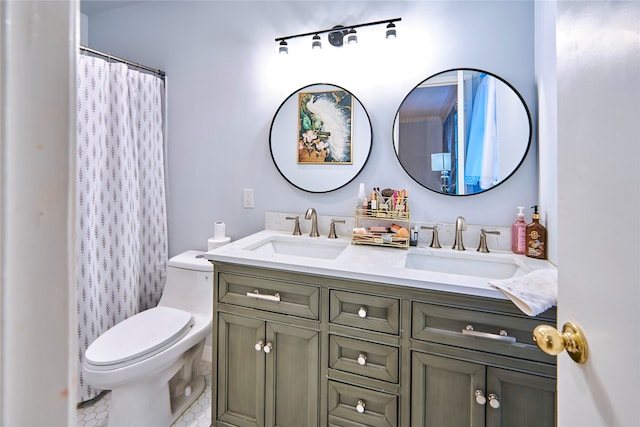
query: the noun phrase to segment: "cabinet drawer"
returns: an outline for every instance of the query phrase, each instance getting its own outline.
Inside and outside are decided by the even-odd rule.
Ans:
[[[334,369],[385,381],[394,383],[398,383],[399,379],[399,349],[395,347],[361,340],[342,336],[330,335],[329,340],[329,367]]]
[[[230,304],[316,320],[319,318],[319,287],[296,282],[223,272],[218,274],[218,300],[222,303]]]
[[[418,302],[414,302],[412,312],[412,339],[451,345],[499,354],[556,364],[555,358],[540,351],[533,340],[533,331],[537,325],[546,321],[534,318],[522,317],[500,313],[487,312],[463,308],[444,306]]]
[[[329,381],[328,392],[328,403],[329,425],[334,426],[360,426],[383,427],[392,427],[398,425],[398,401],[397,396],[333,381]],[[363,411],[359,412],[357,408],[358,404],[363,405]]]
[[[330,322],[337,324],[397,335],[399,334],[399,300],[394,298],[336,290],[330,290]]]

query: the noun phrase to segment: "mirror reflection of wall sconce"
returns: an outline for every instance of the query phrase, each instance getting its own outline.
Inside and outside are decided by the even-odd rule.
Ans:
[[[280,54],[288,54],[288,45],[287,40],[301,37],[312,36],[312,49],[322,49],[322,44],[320,34],[328,34],[327,39],[332,46],[338,47],[342,47],[346,38],[346,44],[357,44],[357,33],[355,29],[360,27],[387,24],[386,37],[388,39],[396,38],[396,26],[393,22],[398,22],[402,18],[391,19],[344,26],[340,25],[327,29],[275,38],[278,43]]]
[[[441,193],[448,193],[449,189],[449,172],[451,169],[451,153],[435,153],[431,155],[431,170],[441,172]]]

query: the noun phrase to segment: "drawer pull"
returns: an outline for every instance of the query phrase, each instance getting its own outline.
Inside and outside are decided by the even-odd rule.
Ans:
[[[356,406],[356,411],[361,414],[365,412],[365,408],[366,406],[365,401],[361,400],[358,400]]]
[[[250,297],[265,300],[280,302],[281,298],[279,292],[274,295],[268,295],[260,294],[259,290],[255,290],[252,292],[248,292],[246,293],[247,297]]]
[[[269,353],[270,353],[273,348],[273,347],[272,343],[268,342],[263,348],[264,353],[268,354]]]
[[[358,356],[357,360],[358,364],[362,366],[366,365],[367,358],[365,353],[360,353]]]
[[[361,306],[358,311],[358,316],[361,318],[366,318],[367,316],[367,307],[365,306]]]
[[[476,390],[475,393],[475,398],[476,402],[480,405],[485,405],[486,403],[486,398],[483,391],[481,390]]]
[[[472,325],[468,325],[462,330],[462,334],[491,339],[499,340],[514,343],[516,342],[516,338],[509,336],[505,330],[501,330],[499,334],[494,334],[486,332],[475,331]]]
[[[492,393],[488,395],[489,400],[489,404],[493,409],[497,409],[500,407],[500,403],[497,396],[494,394]]]
[[[264,347],[264,341],[260,340],[255,344],[255,346],[254,347],[256,351],[261,351]]]

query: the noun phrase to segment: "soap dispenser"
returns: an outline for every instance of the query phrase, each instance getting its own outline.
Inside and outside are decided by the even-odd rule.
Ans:
[[[546,228],[539,222],[540,216],[538,212],[538,206],[536,205],[532,207],[534,211],[532,215],[532,222],[526,226],[526,240],[527,238],[526,256],[533,258],[546,259]]]
[[[512,224],[511,235],[511,248],[514,254],[525,254],[526,250],[527,243],[526,230],[527,225],[525,221],[524,206],[517,206],[518,212],[516,221]]]

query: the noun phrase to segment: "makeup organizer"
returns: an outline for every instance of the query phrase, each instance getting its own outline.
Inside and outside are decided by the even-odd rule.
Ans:
[[[375,189],[374,203],[369,202],[365,208],[364,204],[355,208],[355,225],[352,237],[352,244],[360,244],[401,248],[408,248],[410,240],[410,215],[407,194],[407,190],[393,190],[392,195],[387,196],[382,194],[388,194],[389,190],[380,191]]]

